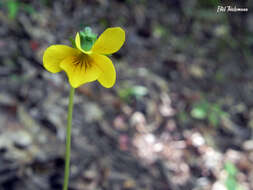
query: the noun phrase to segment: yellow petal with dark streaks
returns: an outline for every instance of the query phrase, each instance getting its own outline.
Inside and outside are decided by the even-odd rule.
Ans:
[[[52,45],[45,50],[43,57],[43,65],[45,69],[52,73],[56,73],[61,71],[60,64],[63,60],[70,56],[73,56],[78,54],[80,52],[76,49],[65,45]]]
[[[66,72],[70,83],[72,87],[76,88],[86,83],[91,82],[97,80],[101,73],[101,71],[94,63],[94,59],[87,55],[79,55],[77,56],[72,56],[65,59],[60,63],[60,67]]]

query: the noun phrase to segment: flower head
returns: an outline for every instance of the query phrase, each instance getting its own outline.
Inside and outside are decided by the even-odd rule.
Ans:
[[[89,28],[87,28],[83,31],[77,33],[75,39],[75,48],[70,47],[65,45],[53,45],[47,48],[44,53],[43,60],[43,65],[48,72],[56,73],[64,70],[67,74],[70,84],[72,87],[76,88],[86,83],[91,82],[97,80],[103,87],[109,88],[113,86],[115,82],[116,78],[116,74],[114,66],[111,60],[105,55],[111,54],[116,52],[120,49],[123,44],[125,40],[125,34],[124,30],[119,27],[107,28],[102,34],[101,34],[97,40],[95,40],[96,38]]]

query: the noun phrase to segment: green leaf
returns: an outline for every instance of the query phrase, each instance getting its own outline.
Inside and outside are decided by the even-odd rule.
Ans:
[[[133,88],[132,86],[131,94],[137,97],[141,97],[146,95],[148,93],[148,89],[146,87],[142,86],[134,86]]]
[[[157,26],[153,29],[153,34],[154,36],[159,38],[165,36],[166,34],[166,29],[162,26],[159,25]]]
[[[196,119],[205,119],[207,116],[208,111],[209,107],[209,103],[205,101],[203,101],[199,103],[194,105],[193,109],[191,111],[191,116]]]
[[[238,186],[236,179],[234,177],[230,176],[227,177],[229,178],[227,178],[225,183],[228,190],[236,190],[237,188],[237,184]]]
[[[133,97],[140,98],[144,96],[148,93],[148,89],[146,87],[137,85],[135,86],[123,88],[120,88],[118,91],[118,93],[119,97],[125,101],[127,101],[128,102],[132,96]]]
[[[194,108],[191,112],[192,117],[198,119],[205,119],[207,115],[205,111],[202,109],[198,107],[196,108]]]
[[[225,165],[225,169],[229,175],[234,176],[237,174],[237,170],[236,166],[232,163],[230,162],[226,162]]]
[[[212,123],[210,124],[216,127],[218,126],[219,122],[219,114],[218,116],[216,112],[212,112],[208,114],[208,119],[209,123]]]
[[[237,182],[236,177],[237,173],[237,169],[235,165],[234,164],[230,162],[226,162],[224,167],[226,171],[228,174],[228,176],[225,183],[228,190],[237,190],[238,183]]]
[[[24,11],[25,11],[30,14],[34,14],[36,12],[34,8],[30,5],[22,3],[21,5]]]
[[[118,94],[121,99],[127,102],[128,102],[131,95],[131,88],[121,88],[118,90]]]
[[[19,3],[17,1],[11,0],[7,2],[8,16],[10,19],[15,19],[18,12],[19,7]]]

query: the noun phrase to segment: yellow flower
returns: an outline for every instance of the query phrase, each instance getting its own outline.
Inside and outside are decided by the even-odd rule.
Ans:
[[[89,51],[85,51],[81,46],[81,40],[79,32],[76,34],[75,41],[76,49],[65,45],[53,45],[47,48],[44,53],[43,60],[43,65],[48,72],[56,73],[64,70],[67,74],[70,84],[74,89],[86,83],[91,82],[97,80],[103,87],[109,88],[113,86],[115,82],[116,78],[116,74],[114,66],[109,58],[105,55],[114,53],[118,51],[124,43],[125,39],[125,33],[123,29],[119,27],[107,28],[102,34],[101,34],[92,47]]]

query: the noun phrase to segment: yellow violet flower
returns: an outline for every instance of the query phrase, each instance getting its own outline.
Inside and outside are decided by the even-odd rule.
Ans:
[[[47,48],[44,53],[43,60],[43,65],[45,69],[52,73],[56,73],[64,70],[67,74],[70,84],[74,89],[86,83],[91,82],[97,80],[103,87],[109,88],[113,86],[115,82],[116,78],[116,74],[114,66],[111,60],[105,55],[114,53],[118,51],[122,46],[125,40],[125,33],[123,29],[119,27],[113,27],[105,30],[94,43],[90,50],[86,51],[82,48],[81,40],[79,32],[76,35],[75,39],[75,43],[76,49],[65,45],[53,45]]]

